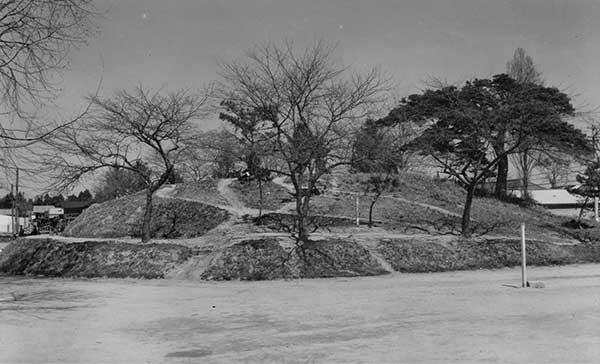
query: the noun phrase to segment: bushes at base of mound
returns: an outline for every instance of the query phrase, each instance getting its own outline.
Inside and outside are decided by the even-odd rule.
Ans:
[[[269,213],[253,219],[253,221],[256,225],[263,226],[276,231],[286,231],[294,225],[295,215],[291,214],[277,213]],[[310,216],[306,218],[306,225],[309,230],[323,228],[335,227],[354,226],[356,221],[348,218],[329,216],[323,216],[319,215],[317,216]]]
[[[227,211],[212,206],[194,202],[179,200],[160,200],[153,210],[152,231],[151,236],[158,238],[164,238],[168,239],[177,238],[190,238],[200,236],[219,225],[228,219],[230,215]],[[140,227],[133,236],[140,236],[141,226]]]
[[[184,262],[192,256],[191,248],[172,244],[147,244],[143,245],[126,243],[89,241],[80,243],[66,243],[55,241],[51,239],[19,239],[6,247],[0,255],[0,273],[12,275],[39,275],[53,277],[100,277],[123,278],[127,277],[136,278],[161,278],[173,267]]]
[[[354,241],[332,240],[320,240],[318,241],[310,241],[304,244],[303,249],[298,249],[296,263],[301,277],[306,278],[345,277],[381,275],[388,273],[371,254],[368,250]]]
[[[368,250],[356,243],[338,240],[311,241],[304,244],[304,249],[296,249],[290,253],[285,251],[275,239],[258,239],[243,241],[226,248],[214,257],[206,270],[202,275],[202,279],[213,280],[230,280],[234,279],[249,280],[261,280],[291,278],[316,278],[333,277],[368,276],[388,273],[371,255]]]
[[[275,239],[259,239],[243,241],[232,245],[219,252],[215,258],[209,263],[209,267],[205,270],[201,276],[202,279],[211,280],[230,280],[234,279],[247,280],[266,280],[284,278],[292,276],[286,263],[288,255]]]
[[[475,269],[490,269],[517,266],[521,264],[520,241],[515,239],[497,239],[481,241],[456,242],[446,245],[429,242],[423,242],[401,239],[382,241],[377,248],[380,253],[390,264],[394,270],[401,272],[430,272]],[[600,262],[600,244],[560,245],[537,241],[527,241],[527,261],[529,265],[556,265]]]
[[[100,238],[114,238],[130,236],[140,237],[144,205],[145,201],[143,193],[124,197],[91,206],[69,224],[63,233],[66,236]],[[200,236],[228,219],[230,214],[226,211],[206,204],[182,200],[154,198],[151,236],[155,238],[190,238]]]

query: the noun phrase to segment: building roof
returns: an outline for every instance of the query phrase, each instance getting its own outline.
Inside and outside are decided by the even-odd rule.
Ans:
[[[519,190],[523,189],[523,181],[520,179],[509,179],[507,182],[507,189],[510,190]],[[545,190],[546,188],[542,186],[532,182],[529,182],[528,187],[528,191],[539,190]]]
[[[33,212],[36,213],[43,213],[55,208],[55,206],[51,205],[34,205],[33,208]]]
[[[528,191],[530,197],[540,204],[547,206],[581,206],[585,202],[585,198],[581,196],[575,195],[570,193],[564,189],[549,189],[547,190],[536,190]]]

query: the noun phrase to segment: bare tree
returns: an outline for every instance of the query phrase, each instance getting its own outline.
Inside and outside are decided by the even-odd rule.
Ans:
[[[0,4],[0,114],[3,120],[0,124],[0,166],[7,167],[14,165],[18,151],[31,145],[48,136],[64,123],[52,123],[47,120],[41,121],[34,117],[34,111],[52,99],[56,94],[59,77],[68,64],[71,51],[86,43],[96,30],[94,20],[98,14],[92,0],[2,0]]]
[[[284,167],[273,171],[289,177],[294,187],[294,197],[296,204],[293,234],[299,247],[310,238],[305,222],[310,213],[310,200],[317,183],[321,177],[336,167],[349,162],[351,151],[351,134],[360,127],[360,121],[372,115],[373,108],[383,101],[382,94],[390,86],[378,69],[372,69],[364,73],[354,73],[334,61],[334,47],[323,41],[318,41],[302,50],[289,41],[282,44],[270,43],[256,47],[247,52],[242,60],[222,64],[220,73],[222,77],[221,96],[223,100],[260,114],[260,118],[265,121],[261,139],[270,142],[268,150],[280,157]]]
[[[71,186],[79,181],[83,177],[95,171],[109,167],[116,167],[131,171],[139,175],[147,185],[145,207],[142,228],[142,241],[146,242],[151,238],[150,229],[153,193],[169,180],[184,151],[194,137],[195,128],[193,121],[202,117],[207,96],[200,96],[184,91],[171,92],[166,95],[140,87],[131,92],[125,91],[118,92],[115,97],[108,99],[97,97],[91,98],[93,108],[88,116],[79,122],[61,130],[47,145],[53,147],[55,152],[52,158],[48,161],[54,168],[54,187],[59,189]],[[152,173],[145,166],[150,165]]]
[[[568,183],[571,172],[571,164],[574,162],[572,157],[568,155],[559,153],[551,153],[541,158],[539,165],[552,189],[559,188],[567,183]]]
[[[147,188],[147,181],[140,175],[150,175],[151,171],[139,160],[135,167],[138,172],[132,172],[131,170],[120,168],[110,168],[104,171],[103,175],[99,179],[94,192],[95,202],[102,202],[128,195],[141,191]]]
[[[506,73],[519,84],[530,84],[543,86],[543,82],[541,75],[532,59],[523,48],[517,48],[514,53],[513,57],[506,65]],[[513,161],[516,167],[523,185],[523,197],[526,198],[530,176],[535,166],[537,158],[532,154],[534,148],[522,148],[516,152],[519,156],[513,157]],[[498,198],[503,198],[506,194],[508,176],[509,162],[508,155],[499,159],[497,170],[498,168],[495,193]],[[496,154],[501,155],[504,153],[506,145],[510,143],[506,140],[508,131],[498,134],[494,147]]]
[[[525,200],[529,200],[529,183],[534,170],[540,163],[544,153],[531,148],[525,147],[516,153],[510,155],[510,159],[517,170],[521,183],[521,198]]]
[[[205,131],[198,133],[191,146],[187,148],[184,154],[184,164],[185,166],[184,175],[190,179],[197,182],[208,176],[215,178],[225,178],[235,171],[238,161],[240,161],[243,155],[239,141],[231,131],[224,128],[220,128],[222,129]]]
[[[506,65],[506,70],[507,74],[520,83],[530,83],[542,86],[544,84],[541,74],[538,70],[531,57],[526,52],[524,49],[519,47],[515,51],[513,57]]]

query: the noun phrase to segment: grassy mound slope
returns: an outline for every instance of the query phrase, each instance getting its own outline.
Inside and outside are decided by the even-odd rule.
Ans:
[[[435,178],[420,174],[409,172],[404,172],[398,175],[398,186],[393,190],[384,194],[392,194],[398,197],[433,205],[459,213],[460,213],[465,199],[465,193],[463,189],[455,183],[445,180]],[[329,189],[334,181],[339,191],[358,192],[363,192],[364,188],[364,181],[367,181],[370,175],[363,173],[349,173],[340,171],[331,175],[327,175],[324,180]]]
[[[92,205],[66,227],[64,232],[65,236],[111,238],[140,235],[141,223],[143,215],[144,195],[141,193],[97,204]],[[187,238],[200,236],[228,219],[229,215],[226,211],[209,205],[183,200],[154,198],[154,204],[152,222],[152,236],[156,238]]]
[[[221,196],[217,188],[217,180],[212,178],[207,178],[197,182],[190,182],[176,185],[172,196],[178,198],[185,199],[189,199],[208,204],[215,205],[229,206],[228,200]]]
[[[460,218],[441,212],[416,205],[385,198],[380,198],[373,211],[373,220],[382,222],[382,226],[389,230],[394,230],[402,232],[420,232],[418,233],[428,232],[432,233],[437,232],[444,233],[453,231],[457,231],[460,227]],[[314,196],[312,202],[312,211],[316,214],[339,216],[353,216],[355,213],[355,197],[342,195],[340,196]],[[359,198],[359,216],[362,221],[367,221],[370,201],[366,198]]]
[[[209,263],[209,267],[205,270],[201,276],[202,279],[213,280],[230,280],[234,279],[249,280],[265,280],[285,278],[292,276],[289,268],[285,263],[288,255],[275,239],[259,239],[243,241],[226,248],[221,252]]]
[[[298,249],[290,253],[285,251],[275,239],[258,239],[243,241],[225,249],[212,259],[201,278],[211,280],[229,280],[233,279],[250,280],[259,280],[289,278],[305,278],[378,275],[387,273],[365,248],[352,241],[330,240],[312,241],[306,244],[304,250]]]
[[[374,207],[374,219],[383,221],[386,228],[406,231],[439,233],[460,232],[460,219],[465,199],[465,191],[455,183],[423,175],[407,172],[398,175],[399,187],[385,193],[389,198],[381,197]],[[600,227],[589,229],[583,234],[581,230],[565,227],[568,218],[553,215],[540,206],[528,208],[490,198],[475,197],[471,214],[475,234],[500,235],[517,235],[519,227],[522,222],[526,224],[528,237],[537,240],[557,240],[568,238],[583,240],[600,240]],[[353,216],[355,209],[353,196],[341,194],[337,196],[322,196],[314,197],[314,213]],[[330,188],[334,183],[340,191],[364,193],[362,182],[368,179],[368,174],[338,172],[324,179]],[[362,195],[358,213],[361,218],[367,219],[370,200],[369,196]],[[418,204],[427,204],[447,210],[459,216],[453,216]],[[415,203],[404,202],[397,199],[409,200]]]
[[[457,241],[446,245],[430,242],[421,242],[403,239],[383,240],[376,248],[384,258],[398,272],[428,272],[475,269],[488,269],[517,266],[521,264],[520,247],[520,240],[512,239],[500,239],[473,241]],[[529,265],[558,265],[580,263],[593,263],[600,262],[600,244],[593,244],[561,245],[537,241],[527,241],[527,259]]]
[[[105,277],[122,278],[126,277],[141,278],[161,278],[173,267],[186,261],[192,255],[192,251],[187,247],[170,244],[149,244],[143,245],[112,242],[103,242],[91,241],[80,243],[66,243],[45,239],[19,239],[6,247],[0,255],[0,272],[12,275],[40,275],[54,277]]]
[[[265,182],[263,185],[263,204],[262,208],[265,210],[277,210],[283,206],[286,201],[291,199],[291,196],[285,188],[272,182]],[[235,191],[240,201],[241,201],[248,207],[257,209],[260,208],[260,196],[258,183],[255,181],[244,183],[235,180],[230,184],[230,188]]]
[[[367,276],[379,275],[388,273],[377,261],[366,248],[353,241],[339,240],[328,240],[310,241],[304,245],[304,251],[297,249],[296,259],[295,263],[298,267],[299,272],[301,277],[306,278],[340,277]]]

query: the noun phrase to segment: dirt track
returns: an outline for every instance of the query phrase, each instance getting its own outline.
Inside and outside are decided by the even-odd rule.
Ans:
[[[413,275],[395,274],[371,278],[254,282],[197,283],[170,281],[105,280],[44,280],[0,278],[0,363],[107,363],[111,362],[178,363],[198,362],[217,363],[538,363],[596,363],[600,357],[600,264],[530,269],[530,278],[546,282],[547,289],[517,289],[508,286],[518,284],[520,276],[517,269]]]

